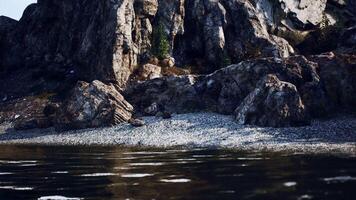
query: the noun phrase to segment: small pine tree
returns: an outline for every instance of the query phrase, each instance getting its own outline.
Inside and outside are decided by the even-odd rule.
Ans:
[[[224,52],[223,54],[222,67],[226,67],[232,64],[231,58],[229,56],[227,52]]]
[[[165,31],[164,30],[164,26],[160,23],[158,27],[153,31],[153,40],[152,45],[153,43],[152,50],[153,55],[162,60],[162,59],[166,58],[169,54],[170,49],[170,45],[168,39],[168,37]]]

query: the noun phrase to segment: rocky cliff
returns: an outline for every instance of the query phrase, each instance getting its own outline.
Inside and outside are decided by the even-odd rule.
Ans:
[[[355,96],[347,94],[356,91],[355,62],[356,43],[355,14],[355,1],[349,0],[191,0],[38,0],[38,3],[30,5],[19,22],[5,17],[0,17],[0,95],[5,103],[20,97],[33,96],[45,93],[55,94],[55,103],[68,102],[67,96],[72,88],[78,86],[77,81],[91,82],[97,80],[109,85],[115,85],[115,88],[98,90],[95,94],[109,91],[122,92],[135,108],[136,115],[153,105],[157,106],[157,112],[189,112],[199,110],[210,110],[227,114],[235,114],[240,122],[253,124],[273,126],[284,126],[304,124],[312,117],[319,117],[336,110],[355,106]],[[330,89],[339,87],[342,91],[341,97]],[[123,98],[119,97],[120,101],[127,103]],[[318,55],[333,51],[334,53]],[[100,105],[94,113],[101,109]]]

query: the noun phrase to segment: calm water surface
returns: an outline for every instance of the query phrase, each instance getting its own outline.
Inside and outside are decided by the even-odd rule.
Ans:
[[[206,150],[198,149],[189,151],[177,149],[164,150],[160,149],[140,149],[117,147],[51,147],[29,146],[0,146],[0,200],[35,199],[72,199],[158,199],[168,200],[173,199],[212,199],[216,200],[225,199],[324,199],[356,199],[356,157],[341,155],[305,155],[301,154],[244,152],[220,150]]]

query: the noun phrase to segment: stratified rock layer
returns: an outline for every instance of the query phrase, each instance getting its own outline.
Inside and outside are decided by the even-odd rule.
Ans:
[[[106,85],[99,81],[93,81],[92,83],[78,82],[76,86],[65,101],[57,113],[57,117],[54,123],[57,128],[61,130],[70,129],[74,129],[91,128],[95,127],[116,125],[130,120],[132,115],[133,108],[116,89],[113,85]]]

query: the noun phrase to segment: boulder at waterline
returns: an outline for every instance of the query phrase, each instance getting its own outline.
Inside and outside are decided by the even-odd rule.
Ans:
[[[305,107],[303,104],[296,87],[290,83],[281,81],[274,75],[267,75],[258,85],[256,89],[249,94],[235,111],[236,119],[240,124],[248,124],[261,126],[278,127],[284,127],[305,125],[310,124],[310,120],[306,115]]]

